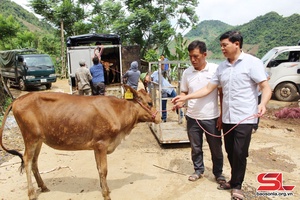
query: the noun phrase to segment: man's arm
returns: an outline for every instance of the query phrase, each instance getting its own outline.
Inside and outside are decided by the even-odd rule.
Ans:
[[[218,85],[210,83],[209,82],[206,86],[200,89],[193,93],[183,96],[179,95],[172,99],[172,103],[176,105],[176,107],[178,102],[178,106],[186,101],[186,100],[200,98],[207,95],[213,91]]]
[[[258,106],[258,113],[261,117],[264,113],[265,115],[266,109],[266,105],[271,98],[272,94],[272,91],[269,85],[267,80],[263,81],[259,83],[259,87],[262,93],[261,102]]]

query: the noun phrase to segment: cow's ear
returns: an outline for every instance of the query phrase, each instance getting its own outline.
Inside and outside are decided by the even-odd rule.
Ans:
[[[133,98],[137,98],[138,96],[138,95],[137,91],[132,88],[129,86],[125,84],[123,84],[123,86],[125,90],[125,92],[129,89],[132,94],[133,94]]]

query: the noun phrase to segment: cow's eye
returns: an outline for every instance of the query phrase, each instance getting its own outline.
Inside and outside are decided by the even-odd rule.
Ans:
[[[152,102],[148,102],[148,104],[151,108],[153,106]]]

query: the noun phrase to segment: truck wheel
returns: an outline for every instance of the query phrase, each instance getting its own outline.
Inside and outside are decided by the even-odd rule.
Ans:
[[[291,83],[282,83],[278,85],[275,90],[275,96],[278,100],[283,101],[287,101],[289,102],[295,100],[295,99],[297,96],[297,89],[295,85]]]
[[[24,81],[22,78],[20,78],[19,83],[19,87],[21,91],[25,91],[27,89]]]
[[[50,89],[52,87],[52,83],[48,83],[44,86],[46,86],[46,89]]]

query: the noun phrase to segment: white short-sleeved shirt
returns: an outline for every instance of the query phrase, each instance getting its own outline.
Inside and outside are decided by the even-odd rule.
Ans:
[[[221,86],[223,90],[223,106],[222,119],[223,123],[236,124],[250,116],[257,113],[258,109],[257,105],[258,89],[258,83],[259,83],[267,79],[265,71],[263,64],[261,60],[251,55],[242,52],[237,60],[233,65],[226,60],[220,64],[215,74],[211,80],[211,84],[216,84]],[[249,120],[241,122],[244,124],[253,124],[257,122],[257,118]]]
[[[187,111],[186,115],[193,119],[206,120],[217,118],[220,115],[218,103],[218,90],[216,89],[206,96],[201,98],[188,100],[187,107]],[[218,65],[211,63],[207,63],[204,69],[200,71],[197,70],[196,71],[192,65],[183,72],[182,78],[180,86],[181,92],[186,92],[189,94],[194,92],[198,90],[207,85],[213,76],[217,69]]]

